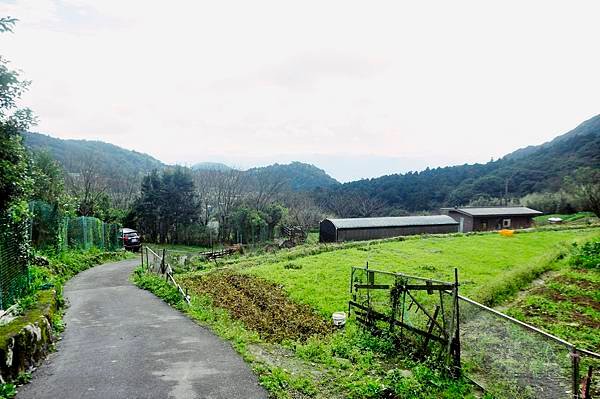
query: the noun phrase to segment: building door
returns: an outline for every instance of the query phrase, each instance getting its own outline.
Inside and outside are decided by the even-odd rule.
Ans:
[[[459,232],[464,232],[464,217],[460,217],[459,226]]]

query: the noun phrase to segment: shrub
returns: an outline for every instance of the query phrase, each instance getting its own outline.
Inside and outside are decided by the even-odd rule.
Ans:
[[[570,261],[571,266],[579,268],[596,269],[600,269],[600,240],[594,240],[586,243],[579,247],[575,244],[573,246],[577,248],[575,253],[571,256]]]

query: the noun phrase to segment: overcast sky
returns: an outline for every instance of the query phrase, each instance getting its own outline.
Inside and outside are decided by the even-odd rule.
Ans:
[[[342,181],[435,166],[489,161],[525,145],[542,143],[600,112],[600,1],[592,1],[334,1],[254,1],[0,0],[0,14],[20,19],[14,34],[0,34],[0,52],[33,83],[24,101],[41,119],[36,130],[61,138],[97,139],[150,154],[167,163],[191,164],[201,161],[222,161],[242,167],[295,160],[313,162]]]

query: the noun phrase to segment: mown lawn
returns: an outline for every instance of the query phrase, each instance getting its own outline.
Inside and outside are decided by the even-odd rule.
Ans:
[[[591,229],[527,232],[521,232],[512,237],[504,237],[497,234],[420,238],[401,241],[373,242],[355,247],[335,250],[295,259],[261,263],[242,271],[250,273],[283,285],[293,300],[309,304],[329,318],[332,312],[346,309],[349,297],[348,291],[351,266],[363,266],[369,261],[369,268],[398,272],[450,281],[456,266],[459,270],[460,290],[461,294],[488,304],[495,304],[524,287],[538,275],[556,266],[556,259],[570,250],[570,243],[583,241],[600,236],[600,228]]]

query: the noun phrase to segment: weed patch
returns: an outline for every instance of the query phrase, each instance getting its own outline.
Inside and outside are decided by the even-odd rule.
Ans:
[[[225,309],[235,318],[240,320],[250,329],[258,332],[263,339],[270,341],[279,342],[286,339],[303,340],[315,335],[327,335],[330,331],[330,327],[323,317],[315,312],[308,306],[291,301],[281,286],[253,276],[237,274],[230,272],[210,273],[205,276],[186,279],[182,281],[183,285],[198,293],[210,296],[215,306]]]
[[[570,264],[575,267],[579,268],[596,269],[600,270],[600,239],[587,242],[580,247],[574,246],[577,248],[575,254],[571,257]]]

